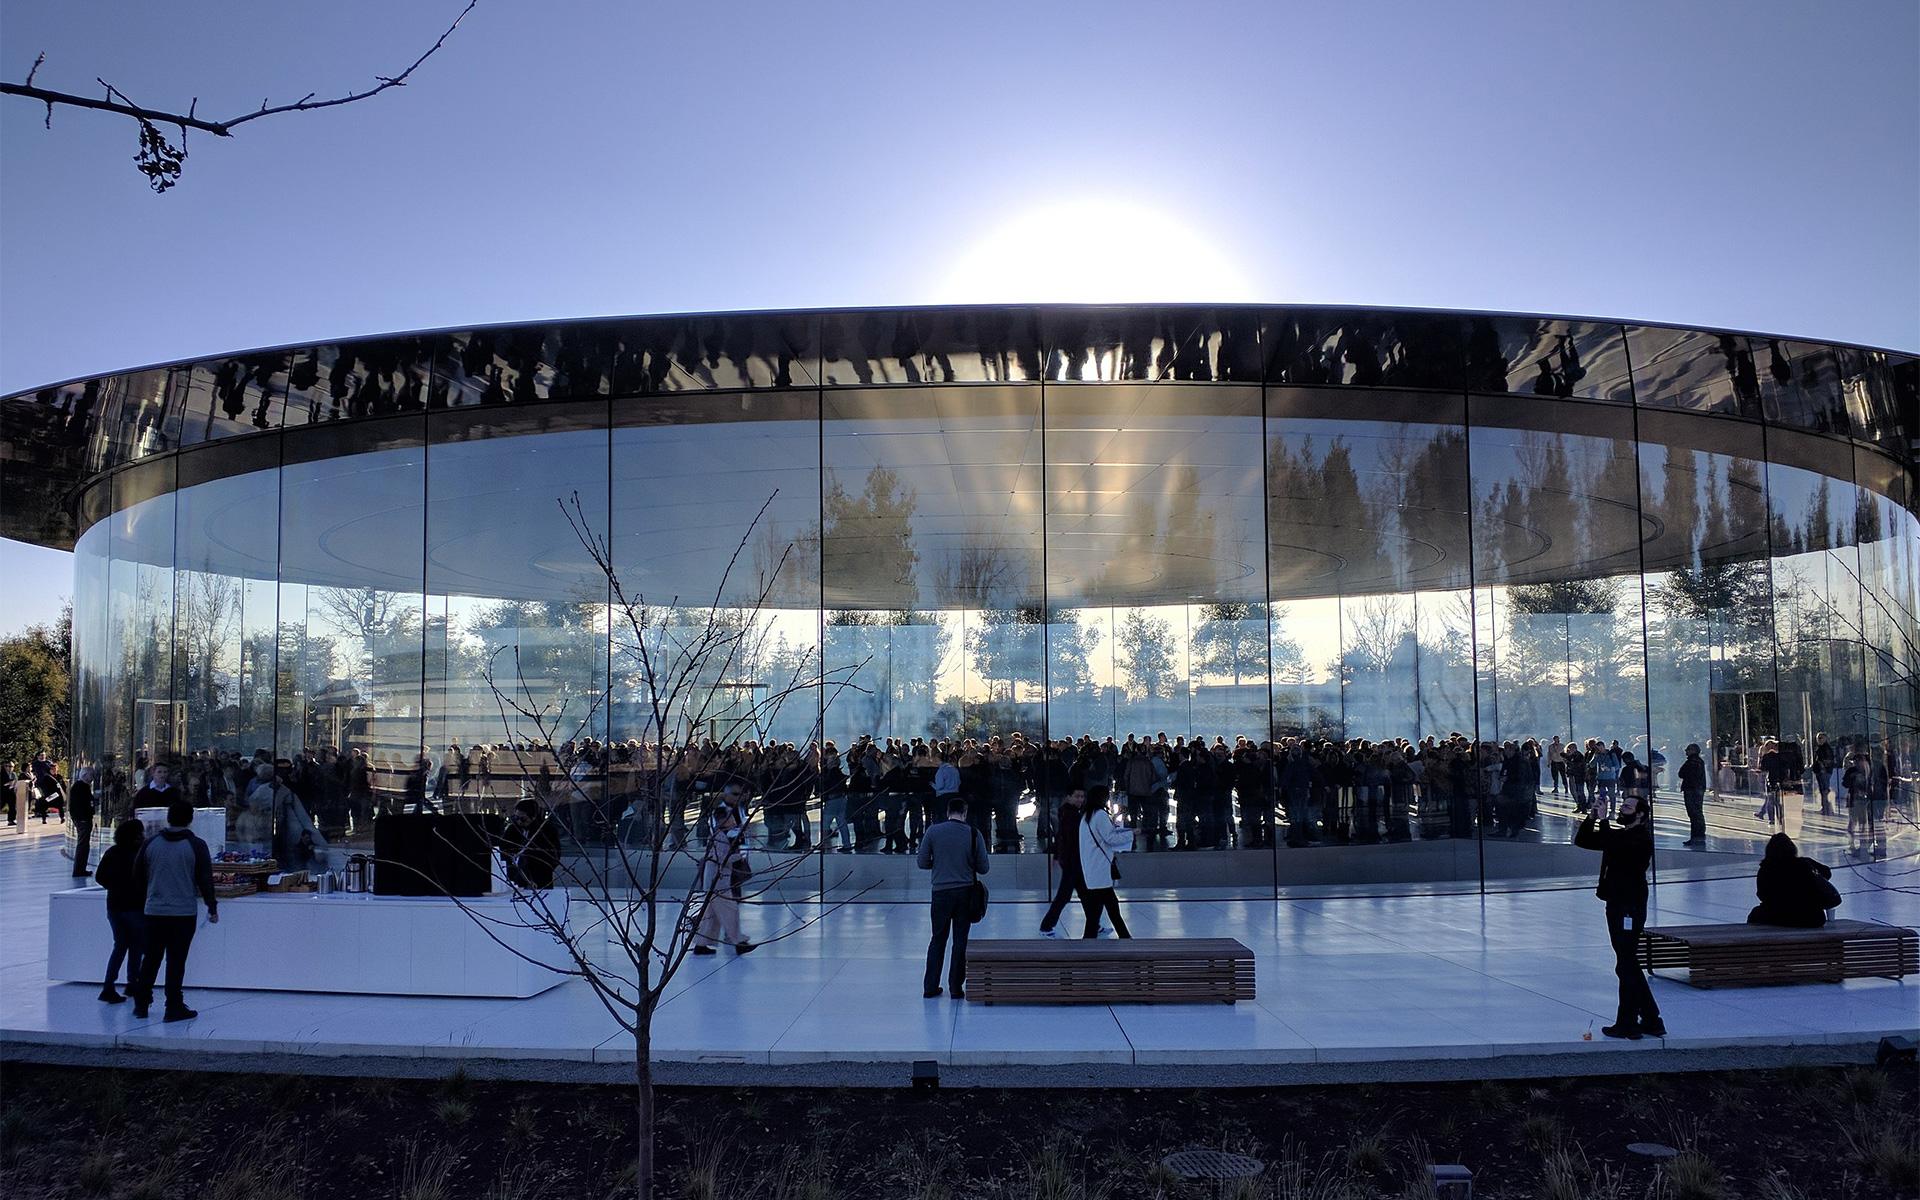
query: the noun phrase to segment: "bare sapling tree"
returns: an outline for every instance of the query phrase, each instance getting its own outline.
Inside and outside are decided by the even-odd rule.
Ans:
[[[760,510],[734,550],[709,602],[687,607],[676,597],[660,605],[627,588],[616,568],[609,538],[595,530],[576,492],[559,506],[605,581],[610,688],[556,697],[549,681],[529,674],[518,648],[500,648],[483,671],[504,731],[504,757],[542,804],[541,828],[514,837],[506,876],[512,909],[449,895],[495,943],[522,960],[583,982],[632,1042],[636,1088],[636,1195],[651,1200],[656,1184],[652,1030],[655,1017],[713,905],[735,903],[784,912],[757,945],[789,939],[862,893],[824,876],[825,857],[797,850],[741,872],[711,826],[720,756],[749,737],[763,737],[789,703],[809,709],[809,753],[817,755],[823,711],[860,673],[865,661],[823,672],[819,652],[768,654],[773,622],[763,617],[794,547],[787,545],[749,586],[733,583],[773,497]],[[637,752],[616,768],[597,759],[592,735],[606,726],[615,690],[622,693],[625,713],[638,713]],[[528,929],[552,938],[560,965],[523,952],[507,933]],[[739,828],[749,830],[757,816],[749,787]],[[772,678],[741,684],[742,672],[771,672]]]
[[[47,56],[43,50],[37,55],[22,84],[0,82],[0,95],[18,96],[46,106],[45,126],[50,130],[55,105],[107,112],[135,120],[140,134],[136,165],[155,193],[164,193],[177,183],[188,155],[186,144],[188,130],[196,130],[221,138],[233,137],[236,127],[265,117],[330,108],[360,101],[406,84],[410,76],[445,43],[479,0],[470,0],[437,40],[411,64],[392,76],[376,76],[372,86],[323,99],[311,91],[296,101],[274,104],[263,98],[258,108],[226,119],[202,118],[197,113],[198,97],[193,97],[184,112],[148,107],[134,102],[121,89],[102,78],[94,79],[103,91],[97,97],[38,87],[34,81]],[[162,131],[162,125],[179,129],[179,141],[176,145]]]

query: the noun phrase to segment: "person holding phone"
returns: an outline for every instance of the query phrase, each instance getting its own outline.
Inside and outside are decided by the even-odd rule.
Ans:
[[[1615,1023],[1600,1031],[1607,1037],[1637,1040],[1646,1035],[1665,1037],[1666,1030],[1657,1005],[1636,957],[1636,946],[1646,919],[1648,900],[1648,872],[1654,855],[1654,843],[1641,796],[1631,793],[1618,797],[1618,820],[1600,818],[1598,804],[1585,815],[1574,837],[1575,845],[1602,853],[1596,896],[1604,901],[1609,940],[1614,954],[1619,996]]]

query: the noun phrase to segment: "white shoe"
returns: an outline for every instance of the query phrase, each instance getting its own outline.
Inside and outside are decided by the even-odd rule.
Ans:
[[[1060,935],[1057,928],[1040,931],[1040,936],[1045,938],[1054,939],[1058,939]]]
[[[1110,938],[1114,936],[1112,931],[1108,928],[1104,926],[1099,926],[1096,931],[1096,939]]]

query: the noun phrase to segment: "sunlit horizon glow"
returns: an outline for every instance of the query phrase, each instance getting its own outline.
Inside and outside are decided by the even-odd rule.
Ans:
[[[1054,202],[1025,211],[995,226],[961,252],[931,298],[935,303],[998,303],[1069,302],[1088,303],[1212,301],[1245,302],[1257,299],[1255,285],[1228,253],[1205,234],[1172,215],[1143,203],[1108,197],[1084,197]]]

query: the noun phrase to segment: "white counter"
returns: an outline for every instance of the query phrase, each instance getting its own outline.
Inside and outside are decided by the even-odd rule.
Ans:
[[[337,894],[255,894],[221,901],[219,924],[207,924],[203,913],[188,959],[187,986],[331,993],[525,998],[557,986],[565,977],[538,964],[564,967],[570,962],[564,947],[541,930],[522,928],[531,918],[508,895],[452,899]],[[89,886],[50,894],[48,979],[98,983],[112,946],[103,888]],[[548,900],[557,915],[565,916],[566,892],[554,891]]]

